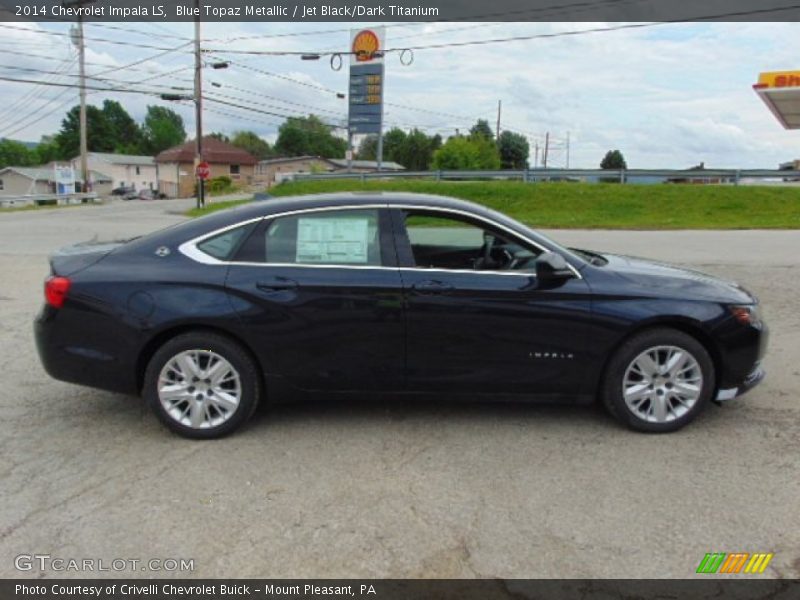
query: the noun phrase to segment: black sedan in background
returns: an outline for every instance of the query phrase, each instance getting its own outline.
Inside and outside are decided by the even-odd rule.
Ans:
[[[47,372],[57,379],[124,393],[142,394],[169,429],[189,437],[210,438],[228,434],[243,424],[261,400],[277,400],[293,392],[404,393],[577,402],[600,400],[617,419],[634,429],[651,432],[675,431],[689,422],[711,401],[730,400],[760,382],[767,334],[755,297],[737,285],[698,273],[633,258],[567,249],[502,214],[474,204],[442,197],[389,193],[323,195],[276,199],[217,213],[123,243],[75,245],[53,254],[45,290],[46,303],[34,323],[38,350]]]

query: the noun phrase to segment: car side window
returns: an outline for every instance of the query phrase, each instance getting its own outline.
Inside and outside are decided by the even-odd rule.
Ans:
[[[493,271],[504,270],[521,270],[533,267],[533,261],[538,253],[536,249],[523,245],[513,237],[481,223],[455,215],[430,211],[405,211],[405,228],[415,267],[432,269]]]
[[[379,212],[375,209],[358,209],[354,210],[334,210],[305,213],[276,218],[269,223],[265,233],[265,263],[270,264],[338,265],[345,266],[379,266],[383,263],[379,231]]]
[[[246,233],[251,229],[251,225],[243,225],[219,234],[202,241],[197,244],[197,248],[203,252],[211,256],[220,260],[228,260],[238,248],[244,239]]]

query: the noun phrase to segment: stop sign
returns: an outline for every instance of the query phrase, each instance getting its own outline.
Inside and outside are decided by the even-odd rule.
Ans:
[[[205,180],[210,177],[210,165],[205,161],[199,163],[196,168],[196,174],[198,178]]]

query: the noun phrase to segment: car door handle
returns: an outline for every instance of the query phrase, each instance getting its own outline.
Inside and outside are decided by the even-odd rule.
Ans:
[[[293,290],[298,287],[298,283],[291,279],[284,277],[276,277],[270,280],[258,281],[255,286],[260,290],[267,292],[272,292],[288,290]]]
[[[453,286],[447,283],[435,280],[428,280],[419,282],[412,285],[412,289],[419,294],[446,294],[453,291]]]

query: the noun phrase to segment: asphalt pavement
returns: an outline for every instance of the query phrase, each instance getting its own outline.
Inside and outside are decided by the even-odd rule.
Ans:
[[[17,571],[14,558],[24,553],[81,559],[193,559],[193,572],[141,571],[65,573],[70,576],[312,577],[617,577],[692,577],[705,552],[775,552],[765,577],[800,577],[800,332],[799,231],[651,232],[573,231],[547,232],[563,243],[679,263],[740,281],[760,296],[772,334],[764,384],[721,409],[711,405],[693,424],[678,433],[658,436],[632,433],[595,408],[373,399],[305,402],[260,410],[249,425],[232,437],[212,442],[189,441],[168,433],[139,399],[53,381],[38,364],[32,337],[32,321],[41,303],[47,253],[59,246],[83,240],[131,237],[182,221],[183,202],[153,201],[0,214],[0,560],[0,577],[58,577],[64,572]]]

